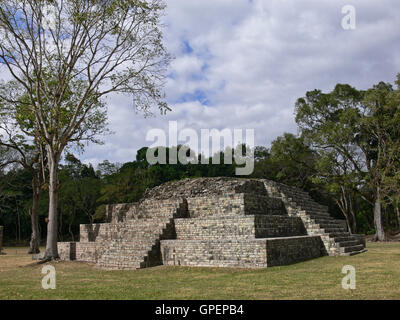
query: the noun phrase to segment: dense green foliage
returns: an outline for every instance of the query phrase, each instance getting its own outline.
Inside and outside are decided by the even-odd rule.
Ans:
[[[92,165],[85,164],[71,154],[67,154],[60,168],[59,213],[59,240],[77,240],[79,233],[79,224],[103,221],[105,213],[105,205],[112,203],[124,203],[138,201],[142,196],[145,190],[171,180],[178,180],[191,177],[235,176],[235,164],[229,165],[198,165],[190,164],[184,165],[180,164],[172,165],[150,165],[146,160],[146,154],[147,148],[143,148],[138,151],[136,160],[122,164],[111,163],[107,160],[99,164],[95,170]],[[5,225],[5,236],[8,242],[28,241],[31,231],[29,214],[32,201],[31,175],[21,167],[2,173],[0,177],[0,187],[1,191],[0,204],[0,225]],[[40,203],[39,222],[43,237],[45,237],[48,196],[44,191]]]

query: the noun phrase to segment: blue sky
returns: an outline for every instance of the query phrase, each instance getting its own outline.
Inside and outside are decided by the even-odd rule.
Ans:
[[[294,105],[296,100],[312,89],[331,90],[336,83],[348,83],[359,88],[367,88],[380,80],[393,82],[400,69],[400,18],[400,1],[396,0],[251,0],[167,0],[167,8],[164,22],[166,26],[164,30],[166,47],[175,58],[170,67],[168,81],[165,89],[172,112],[163,117],[155,110],[155,117],[145,118],[133,110],[131,99],[125,96],[112,96],[108,98],[110,128],[116,134],[104,137],[105,145],[90,145],[80,157],[85,162],[98,163],[105,159],[115,162],[134,161],[137,149],[152,143],[145,141],[147,131],[153,128],[167,129],[168,121],[175,120],[180,128],[207,129],[239,128],[255,130],[256,145],[268,146],[272,140],[285,132],[297,133],[294,117]],[[344,30],[341,25],[343,6],[350,4],[356,8],[357,18],[356,30]]]
[[[104,138],[105,144],[100,146],[90,145],[80,157],[87,162],[97,163],[105,159],[115,162],[133,161],[138,148],[152,144],[145,141],[147,131],[153,128],[167,129],[169,120],[177,120],[179,128],[208,129],[238,128],[255,130],[256,145],[268,146],[272,140],[285,132],[296,133],[297,129],[294,120],[294,102],[308,91],[314,89],[331,90],[336,83],[349,83],[359,88],[367,88],[380,80],[393,82],[400,69],[400,18],[400,2],[396,0],[357,0],[353,1],[307,0],[168,0],[165,18],[165,43],[169,51],[175,58],[171,66],[166,91],[168,101],[173,111],[164,116],[159,115],[155,109],[155,117],[146,118],[134,112],[129,97],[113,96],[109,100],[110,127],[116,134]],[[357,22],[355,30],[344,30],[341,25],[343,5],[351,4],[356,8]]]

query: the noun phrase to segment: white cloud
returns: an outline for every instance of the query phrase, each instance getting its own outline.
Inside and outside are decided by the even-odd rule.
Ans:
[[[82,157],[87,161],[99,162],[105,159],[122,162],[134,160],[137,149],[151,143],[145,141],[147,130],[154,128],[167,128],[169,120],[177,120],[181,127],[189,127],[199,130],[203,128],[255,128],[257,145],[267,145],[284,131],[297,132],[293,114],[295,100],[313,89],[331,90],[336,83],[349,83],[359,88],[366,88],[379,81],[393,82],[400,69],[400,61],[398,54],[400,47],[398,32],[400,28],[400,2],[395,0],[353,0],[351,4],[357,9],[357,30],[346,31],[341,28],[342,6],[349,4],[347,0],[300,0],[167,0],[165,39],[168,50],[176,57],[169,72],[171,77],[166,86],[167,98],[173,110],[167,115],[144,119],[141,115],[135,114],[129,97],[115,96],[109,99],[110,127],[116,134],[105,138],[106,144],[102,146],[90,146]]]
[[[110,104],[111,127],[117,134],[106,139],[108,143],[104,146],[91,146],[85,157],[123,161],[133,160],[137,148],[151,144],[145,141],[146,131],[152,128],[167,128],[169,120],[177,120],[181,127],[189,127],[199,130],[203,128],[254,128],[256,133],[256,144],[266,145],[285,131],[297,132],[293,114],[295,101],[307,91],[317,88],[330,91],[337,82],[345,82],[364,89],[381,80],[393,82],[396,73],[400,71],[398,31],[400,26],[397,16],[400,11],[400,4],[393,0],[375,1],[357,0],[352,2],[357,11],[357,29],[352,31],[343,30],[341,26],[341,9],[348,1],[309,0],[305,1],[259,0],[250,1],[210,0],[168,0],[165,36],[167,47],[176,58],[170,69],[171,77],[166,88],[167,96],[173,111],[166,116],[144,119],[134,113],[127,98],[118,98]]]

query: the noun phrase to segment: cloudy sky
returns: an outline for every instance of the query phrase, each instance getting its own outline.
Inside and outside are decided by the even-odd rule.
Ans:
[[[151,145],[146,139],[146,133],[153,128],[168,129],[168,121],[178,121],[179,128],[207,129],[240,128],[254,129],[256,145],[269,146],[270,142],[283,133],[297,131],[293,113],[296,99],[313,89],[331,90],[336,83],[348,83],[361,89],[366,89],[378,81],[393,82],[400,69],[400,18],[400,1],[396,0],[305,0],[167,0],[168,7],[165,18],[165,42],[169,51],[175,58],[170,68],[166,92],[168,101],[172,109],[166,116],[160,116],[155,109],[155,117],[145,119],[139,114],[135,114],[130,99],[123,96],[113,96],[109,101],[109,115],[110,127],[116,134],[104,137],[105,145],[90,145],[80,157],[83,161],[95,164],[105,159],[115,162],[133,161],[138,148]],[[342,29],[342,8],[346,5],[353,5],[356,10],[356,30],[346,30]]]

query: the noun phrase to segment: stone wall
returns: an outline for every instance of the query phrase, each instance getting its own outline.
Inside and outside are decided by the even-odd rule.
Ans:
[[[248,215],[287,215],[287,213],[281,199],[270,197],[266,195],[250,194],[244,194],[245,214]]]
[[[174,210],[179,210],[178,215],[187,216],[187,207],[181,207],[183,202],[186,204],[186,201],[175,197],[175,198],[159,200],[149,199],[143,199],[139,202],[127,204],[119,204],[111,205],[107,206],[107,216],[112,224],[129,220],[141,219],[146,218],[160,218],[164,217],[168,215]]]
[[[275,198],[271,198],[265,195],[250,194],[244,193],[239,193],[237,194],[232,194],[213,196],[189,198],[187,199],[189,215],[190,218],[197,218],[213,216],[244,215],[286,215],[285,209],[281,200]]]
[[[320,257],[326,255],[324,244],[319,236],[304,236],[300,237],[296,237],[278,238],[268,239],[266,248],[267,256],[267,262],[268,266],[276,266],[290,264],[299,262],[314,258]]]
[[[103,254],[107,248],[104,243],[100,242],[77,242],[76,245],[76,260],[81,261],[95,263],[98,261]]]
[[[304,226],[300,218],[296,217],[258,215],[254,216],[232,216],[191,219],[175,219],[175,227],[178,240],[199,240],[218,239],[241,238],[264,238],[277,237],[298,236],[307,234]]]
[[[113,237],[118,231],[121,226],[121,223],[112,224],[110,223],[104,223],[100,224],[86,224],[80,225],[80,242],[93,242],[98,241],[96,242],[110,241]]]
[[[229,194],[229,195],[209,197],[205,197],[187,198],[188,205],[189,215],[190,218],[197,218],[213,216],[222,215],[243,215],[245,210],[244,203],[244,194]]]
[[[230,239],[223,239],[217,240],[187,240],[183,241],[177,240],[167,240],[161,241],[161,252],[164,265],[175,266],[194,266],[217,267],[267,267],[266,254],[266,241],[253,239],[244,240]]]
[[[3,248],[3,233],[4,227],[2,226],[0,226],[0,254]]]
[[[101,242],[58,242],[58,250],[59,256],[61,260],[70,261],[75,260],[85,262],[96,263],[100,258],[106,249],[105,244]]]
[[[60,259],[66,261],[76,260],[76,243],[74,242],[58,242],[58,251]]]
[[[164,265],[175,266],[193,266],[216,267],[242,267],[249,268],[274,266],[290,264],[322,256],[323,254],[322,250],[323,246],[320,237],[301,236],[275,239],[254,239],[240,240],[236,239],[212,240],[188,240],[184,241],[174,240],[167,240],[161,241],[161,251]]]

